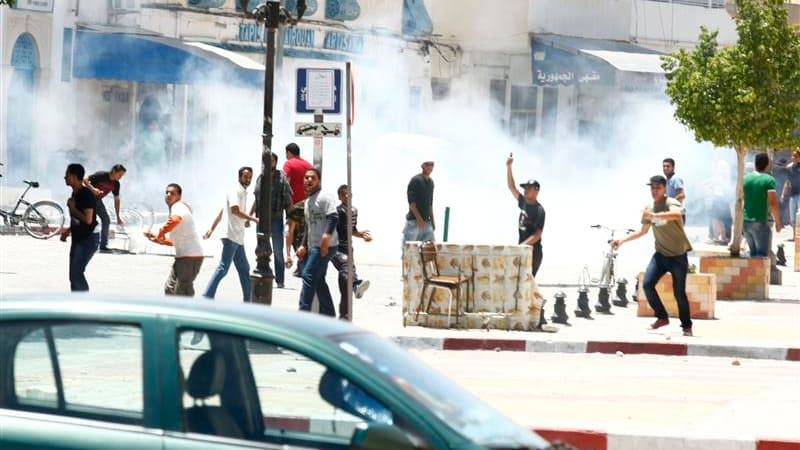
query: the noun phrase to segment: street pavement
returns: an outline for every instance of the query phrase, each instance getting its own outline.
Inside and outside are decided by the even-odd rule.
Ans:
[[[652,318],[636,318],[636,307],[613,308],[613,315],[593,314],[593,321],[574,317],[577,295],[574,285],[583,265],[584,253],[547,248],[539,278],[549,320],[556,291],[566,292],[570,326],[559,326],[555,333],[490,330],[445,330],[403,326],[400,255],[356,241],[358,274],[372,282],[363,299],[354,299],[354,324],[395,340],[517,420],[540,430],[592,430],[604,436],[606,448],[754,448],[754,440],[772,437],[800,442],[800,428],[786,422],[795,415],[800,387],[800,283],[800,273],[793,272],[794,242],[785,242],[788,267],[782,267],[783,285],[770,287],[770,301],[716,301],[716,320],[695,320],[694,337],[682,337],[677,320],[657,332],[646,329]],[[0,235],[0,297],[15,294],[68,291],[67,266],[69,244],[53,239],[41,242],[24,235]],[[160,296],[172,262],[167,249],[134,237],[136,254],[96,254],[86,272],[92,293],[126,296]],[[617,261],[619,272],[631,281],[647,262],[653,245],[646,243],[623,248]],[[208,255],[195,284],[198,299],[218,262],[221,245],[218,238],[203,242]],[[273,290],[273,307],[296,309],[301,282],[287,271],[286,288]],[[242,297],[236,273],[229,273],[218,288],[217,301],[240,302]],[[742,419],[749,427],[738,427],[726,418],[741,410],[749,411]],[[334,269],[330,268],[327,279],[336,303],[339,299]],[[726,378],[735,363],[744,366],[740,380]],[[570,367],[581,376],[567,382],[562,367]],[[449,352],[444,349],[487,349],[495,352]],[[123,239],[112,239],[111,246],[124,247],[129,244]],[[249,234],[246,246],[252,255],[255,239]],[[709,251],[710,247],[695,241],[695,249]],[[791,235],[784,231],[775,241],[782,242]],[[590,305],[596,303],[596,289],[590,292]],[[701,424],[687,428],[689,422]]]

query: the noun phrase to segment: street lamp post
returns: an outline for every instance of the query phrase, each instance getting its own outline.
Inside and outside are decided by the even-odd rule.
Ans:
[[[258,212],[259,222],[257,236],[256,258],[257,262],[256,267],[251,275],[252,287],[251,302],[270,305],[272,301],[272,290],[274,275],[270,266],[270,260],[272,253],[270,241],[271,228],[272,170],[271,160],[272,156],[274,81],[276,47],[275,43],[278,29],[281,23],[293,24],[300,20],[306,8],[305,0],[297,0],[298,19],[294,20],[286,9],[281,7],[279,0],[269,0],[263,4],[259,5],[251,14],[256,21],[265,23],[266,37],[266,48],[264,94],[262,138],[261,169],[261,182],[258,200]]]

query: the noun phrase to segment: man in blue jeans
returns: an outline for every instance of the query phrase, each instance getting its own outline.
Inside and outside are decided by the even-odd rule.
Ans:
[[[251,167],[241,167],[238,173],[238,182],[235,187],[226,197],[226,205],[218,214],[209,230],[204,234],[203,238],[208,239],[224,215],[226,223],[226,233],[222,240],[223,247],[219,265],[215,270],[203,294],[204,297],[213,299],[219,284],[228,272],[232,262],[236,268],[239,276],[244,302],[249,302],[251,293],[250,268],[244,248],[244,235],[245,227],[249,226],[248,222],[258,222],[258,219],[246,213],[246,202],[247,188],[251,183],[253,171]]]
[[[680,202],[666,195],[667,179],[659,174],[650,178],[649,184],[653,201],[645,207],[641,220],[642,226],[639,231],[613,241],[612,245],[615,250],[625,242],[643,237],[652,226],[656,250],[646,270],[643,282],[643,286],[648,303],[654,311],[657,319],[649,328],[654,330],[669,324],[669,316],[655,288],[661,277],[667,273],[672,274],[673,290],[677,303],[683,336],[692,336],[692,324],[686,292],[686,281],[688,270],[688,260],[687,253],[692,249],[683,228],[682,210]]]
[[[780,232],[782,228],[780,216],[778,208],[775,179],[766,172],[769,164],[769,158],[767,153],[758,153],[755,158],[755,167],[756,171],[745,176],[743,189],[744,193],[744,235],[750,250],[750,257],[767,257],[770,252],[772,231],[768,219],[770,211],[775,220],[776,231]]]
[[[60,237],[61,241],[65,241],[70,234],[72,238],[69,256],[69,278],[71,291],[89,291],[89,286],[85,276],[86,267],[98,248],[99,236],[94,231],[97,224],[96,209],[96,200],[91,190],[82,184],[86,169],[80,164],[68,164],[65,174],[65,184],[72,189],[72,193],[67,202],[70,219],[70,228],[63,230]]]
[[[403,232],[403,244],[408,241],[421,241],[434,240],[435,224],[434,215],[432,210],[432,206],[434,187],[434,183],[430,176],[434,167],[434,162],[429,160],[421,164],[421,173],[412,177],[407,186],[407,198],[409,206],[408,212],[406,215],[406,223]]]
[[[315,293],[318,297],[320,314],[335,317],[335,311],[330,291],[325,279],[329,262],[338,245],[338,237],[336,229],[338,221],[338,215],[334,196],[321,192],[321,174],[317,168],[310,168],[305,172],[304,181],[304,187],[308,195],[305,207],[305,230],[303,243],[297,250],[297,258],[304,260],[303,269],[301,274],[302,286],[299,302],[299,309],[303,311],[310,311]]]
[[[291,267],[292,261],[290,252],[291,246],[287,243],[286,250],[286,259],[284,259],[284,210],[288,219],[290,213],[292,190],[285,173],[277,168],[278,157],[276,153],[270,151],[271,159],[271,178],[272,182],[271,193],[270,235],[271,239],[275,281],[278,288],[285,288],[285,269],[287,265]],[[258,204],[262,179],[260,174],[256,181],[254,192],[255,200],[250,211],[251,216],[259,210]]]

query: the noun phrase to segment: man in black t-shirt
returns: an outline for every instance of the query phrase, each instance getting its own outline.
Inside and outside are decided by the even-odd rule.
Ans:
[[[339,243],[336,251],[331,261],[338,272],[338,282],[340,293],[339,318],[346,319],[350,319],[348,307],[347,289],[348,275],[348,254],[349,246],[347,220],[347,212],[348,190],[347,185],[341,185],[337,191],[338,196],[341,202],[337,207],[338,220],[337,225],[337,232]],[[358,278],[353,257],[353,292],[356,298],[361,298],[371,283],[367,280],[362,280]],[[351,215],[352,219],[352,236],[361,238],[366,242],[370,242],[373,238],[368,230],[359,231],[357,228],[357,218],[358,212],[356,208],[352,207]]]
[[[88,291],[89,287],[85,275],[85,269],[98,247],[99,236],[94,232],[97,223],[96,216],[96,199],[91,190],[83,185],[85,170],[81,164],[68,164],[64,178],[66,184],[72,188],[72,194],[67,203],[70,219],[70,228],[61,232],[61,240],[66,241],[67,236],[72,235],[70,251],[69,268],[69,278],[72,291]]]
[[[421,166],[422,172],[412,177],[408,184],[407,191],[407,196],[409,208],[406,218],[406,224],[403,231],[403,243],[410,241],[421,241],[434,240],[435,225],[434,216],[432,209],[432,204],[434,188],[434,183],[430,176],[434,167],[434,161],[424,161]]]
[[[113,194],[117,225],[124,225],[120,215],[120,184],[119,180],[126,174],[126,168],[121,164],[115,164],[110,171],[99,171],[87,177],[84,181],[84,185],[89,188],[96,198],[96,213],[102,222],[100,237],[100,246],[99,251],[104,253],[109,252],[108,243],[110,223],[110,219],[108,213],[104,204],[103,199],[109,192]]]
[[[531,179],[519,185],[524,189],[524,193],[520,193],[516,186],[512,172],[513,158],[511,155],[507,160],[507,186],[515,199],[520,212],[518,224],[519,238],[519,244],[531,245],[533,254],[532,273],[535,278],[542,261],[543,257],[541,238],[545,221],[545,210],[538,201],[538,194],[540,189],[540,185],[538,181]]]

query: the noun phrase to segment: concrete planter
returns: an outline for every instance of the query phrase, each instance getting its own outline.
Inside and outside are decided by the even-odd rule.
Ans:
[[[700,256],[700,273],[716,274],[717,298],[723,300],[764,300],[768,298],[770,278],[770,258],[766,257],[750,258],[723,256]]]
[[[689,303],[691,319],[715,319],[715,304],[717,296],[716,281],[716,275],[704,273],[687,274],[686,290]],[[673,293],[672,274],[665,274],[656,285],[656,289],[670,317],[677,318],[678,314],[677,303]],[[643,287],[644,272],[638,274],[637,317],[654,317],[654,312],[647,302]]]
[[[461,274],[474,277],[474,291],[469,297],[469,309],[465,301],[461,301],[458,327],[472,329],[491,328],[527,331],[538,327],[543,298],[531,275],[532,254],[529,246],[510,245],[506,246],[472,245],[463,245],[447,243],[437,243],[437,260],[443,276]],[[449,321],[451,328],[456,326],[456,304],[455,299],[448,305],[449,293],[444,289],[435,289],[429,315],[422,311],[417,318],[416,310],[419,304],[423,286],[423,277],[419,252],[420,242],[409,242],[404,246],[403,265],[403,319],[405,325],[415,325],[445,329],[448,325],[448,306],[451,310]]]

